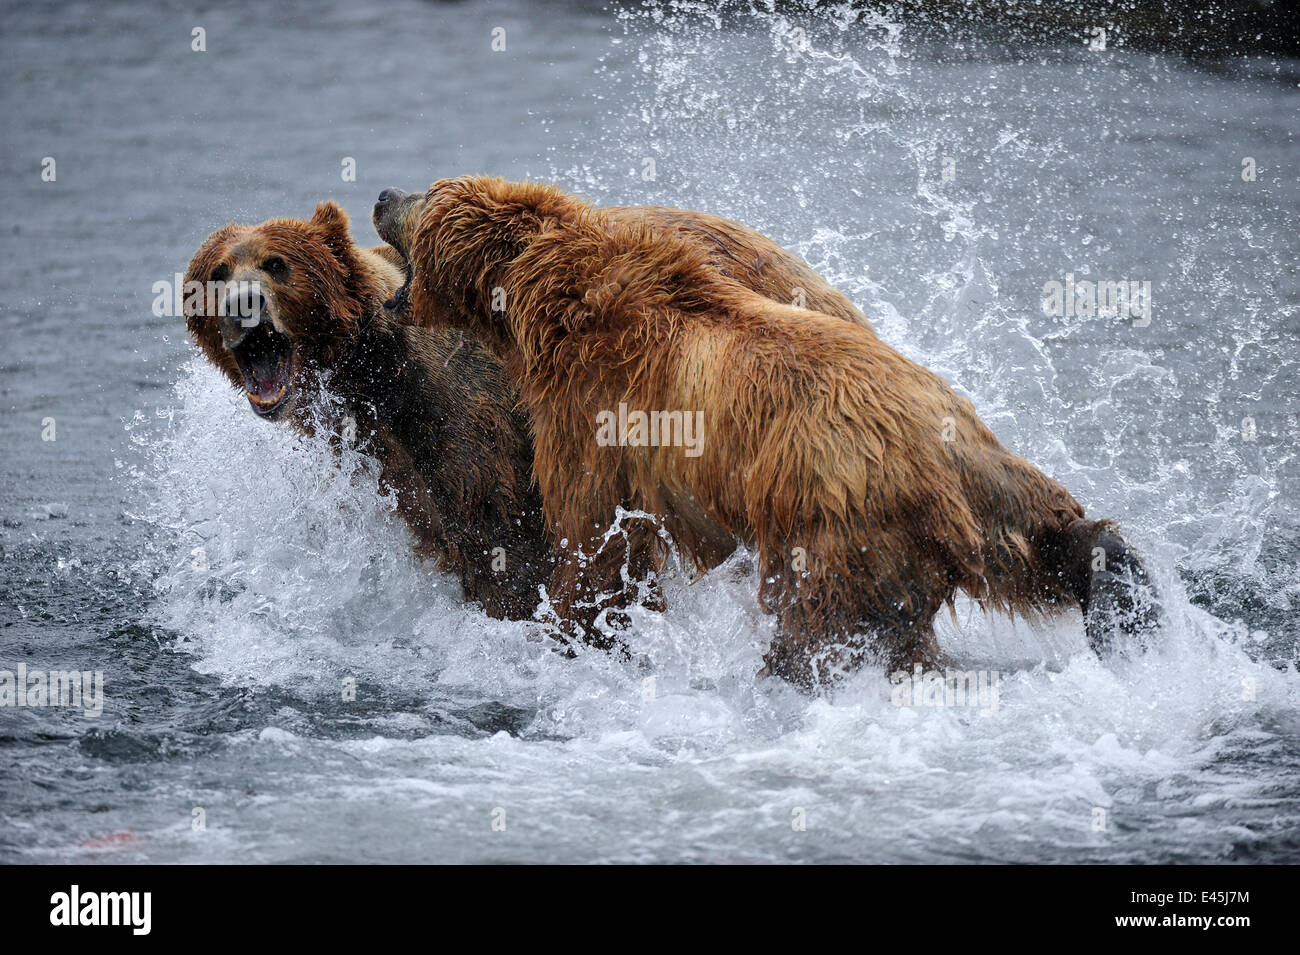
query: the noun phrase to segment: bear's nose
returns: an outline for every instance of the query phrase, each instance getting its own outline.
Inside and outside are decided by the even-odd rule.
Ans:
[[[265,318],[269,318],[269,302],[256,282],[241,281],[233,284],[224,301],[224,309],[220,319],[220,327],[223,343],[226,348],[233,348],[255,327]]]
[[[378,203],[386,203],[399,201],[403,199],[408,195],[405,191],[395,188],[386,188],[378,195]]]

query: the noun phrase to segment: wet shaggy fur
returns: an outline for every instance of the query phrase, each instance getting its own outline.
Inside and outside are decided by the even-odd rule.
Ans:
[[[209,236],[190,263],[186,281],[255,279],[271,301],[267,320],[292,341],[292,398],[278,417],[305,431],[311,427],[306,414],[321,386],[321,372],[329,372],[328,389],[343,400],[332,426],[341,434],[346,416],[353,418],[356,440],[381,462],[381,483],[395,495],[398,510],[414,534],[417,551],[460,578],[466,600],[478,602],[492,617],[529,620],[554,569],[539,496],[531,471],[532,453],[527,421],[503,375],[500,362],[462,333],[403,326],[382,304],[404,280],[389,247],[366,251],[353,243],[346,214],[332,202],[322,203],[310,220],[278,219],[252,226],[228,225]],[[186,318],[188,329],[206,357],[243,391],[246,380],[229,345],[241,328],[223,327],[208,302]],[[269,271],[263,266],[277,257],[284,265]]]
[[[619,533],[581,547],[563,547],[549,593],[561,640],[577,639],[606,648],[620,645],[616,632],[627,624],[621,609],[634,602],[660,610],[665,604],[654,577],[667,553],[654,522],[628,516],[619,523]],[[601,211],[613,222],[640,226],[652,234],[670,236],[696,250],[723,275],[765,297],[784,302],[797,302],[871,330],[867,320],[851,301],[797,256],[750,227],[707,213],[672,207],[608,207]],[[374,225],[398,261],[407,264],[410,240],[427,197],[389,188],[382,193],[374,211]],[[734,534],[683,498],[674,502],[679,516],[690,525],[689,551],[700,566],[713,566],[733,552],[740,541]],[[388,303],[395,315],[411,316],[408,291],[405,287]],[[453,310],[478,307],[449,286],[445,307]],[[461,328],[473,316],[462,316],[444,324]]]
[[[668,207],[630,206],[626,207],[602,207],[601,212],[616,224],[639,225],[656,234],[671,235],[699,250],[719,272],[760,295],[778,302],[798,305],[871,328],[863,313],[842,293],[796,255],[750,227],[709,213]],[[409,243],[427,199],[427,194],[412,195],[393,188],[384,191],[374,209],[374,223],[393,260],[405,267],[409,259]],[[405,304],[406,288],[391,306]],[[455,300],[456,289],[446,289],[450,301]],[[512,242],[511,235],[501,235],[502,242]]]
[[[209,236],[189,266],[186,281],[256,281],[270,298],[269,321],[293,341],[292,397],[275,416],[307,431],[323,373],[329,375],[329,390],[344,399],[335,428],[351,415],[357,436],[381,462],[383,484],[394,492],[400,512],[412,529],[418,551],[459,576],[466,596],[497,618],[528,619],[535,614],[541,588],[551,584],[556,562],[542,518],[541,498],[532,476],[532,447],[527,414],[497,359],[463,332],[408,326],[401,310],[382,307],[404,282],[405,258],[387,244],[367,251],[354,245],[345,213],[333,203],[322,203],[310,220],[278,219],[253,226],[229,225]],[[769,294],[802,295],[850,321],[866,323],[858,309],[803,262],[747,227],[715,217],[674,209],[630,208],[610,211],[664,231],[681,226],[744,281]],[[604,635],[614,623],[601,614],[643,595],[634,588],[621,587],[618,564],[600,578],[597,567],[564,565],[580,592],[601,595],[565,612],[599,646],[613,645]],[[246,382],[211,302],[186,319],[189,330],[207,358],[242,391]],[[648,575],[660,554],[639,531],[632,563]],[[275,256],[283,260],[288,272],[272,274],[262,267]],[[497,547],[505,549],[505,571],[493,569]],[[725,555],[736,543],[728,537],[714,543]],[[663,605],[652,587],[645,603]],[[225,331],[240,337],[242,329],[228,325]]]
[[[480,177],[440,180],[385,237],[410,260],[409,314],[414,322],[468,331],[503,359],[532,416],[535,470],[552,532],[568,556],[557,569],[549,594],[559,610],[584,604],[577,567],[597,560],[618,507],[661,514],[671,538],[702,567],[716,563],[720,539],[741,540],[758,553],[762,607],[779,616],[780,628],[765,659],[769,671],[810,687],[875,655],[893,668],[936,663],[933,615],[961,589],[989,605],[1020,613],[1050,612],[1071,601],[1087,610],[1105,573],[1145,578],[1145,570],[1109,523],[1088,521],[1069,491],[1002,446],[967,402],[938,377],[887,346],[864,324],[766,298],[722,272],[710,251],[680,234],[600,210],[553,187]],[[601,446],[596,440],[596,415],[624,403],[632,409],[704,412],[703,454],[691,458],[682,447]],[[1103,629],[1089,627],[1096,646]]]

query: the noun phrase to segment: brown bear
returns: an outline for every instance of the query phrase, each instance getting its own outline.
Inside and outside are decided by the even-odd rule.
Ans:
[[[310,220],[274,219],[253,226],[230,224],[209,236],[188,265],[186,285],[204,293],[187,297],[187,327],[206,357],[246,394],[254,413],[310,431],[322,386],[342,399],[329,424],[335,434],[361,442],[381,463],[381,479],[414,534],[417,551],[459,577],[466,597],[497,618],[530,619],[554,568],[532,468],[532,451],[527,422],[496,359],[465,334],[404,326],[382,305],[404,281],[388,246],[366,251],[353,243],[346,214],[331,201],[320,204]]]
[[[871,326],[858,308],[803,260],[750,227],[709,213],[665,207],[605,207],[602,211],[615,223],[636,223],[652,232],[670,234],[701,251],[720,273],[774,301],[793,302],[856,324],[871,332]],[[606,648],[614,644],[609,633],[627,623],[621,615],[606,616],[602,612],[638,600],[644,605],[662,609],[663,602],[652,576],[662,565],[666,550],[653,523],[634,518],[621,519],[618,532],[593,547],[569,548],[557,567],[549,592],[562,639],[576,638]],[[675,502],[677,512],[689,525],[678,528],[699,571],[712,567],[732,553],[740,541],[726,527],[708,518],[686,498]],[[373,217],[376,228],[399,261],[407,262],[405,240],[413,231],[424,195],[413,196],[397,188],[381,192]],[[407,283],[386,304],[395,314],[407,315]],[[463,327],[465,321],[452,321],[448,326]]]
[[[321,410],[333,411],[332,430],[362,439],[381,462],[383,480],[415,535],[418,550],[460,577],[466,596],[497,618],[530,619],[556,569],[532,473],[532,447],[526,416],[497,359],[463,333],[406,326],[399,311],[381,307],[402,285],[405,260],[388,245],[366,250],[353,243],[345,213],[331,202],[320,204],[311,220],[277,219],[254,226],[228,225],[207,238],[190,264],[186,283],[221,283],[218,294],[198,296],[186,324],[207,358],[244,392],[257,415],[308,431]],[[866,323],[856,307],[800,260],[752,230],[719,218],[675,210],[645,208],[613,211],[662,230],[684,225],[700,242],[729,263],[736,278],[774,295],[805,296],[823,310]],[[624,586],[617,566],[602,579],[583,573],[584,586],[599,597],[570,612],[599,646],[623,620],[601,618],[601,612],[637,597],[636,587]],[[657,551],[641,546],[630,562],[646,574]],[[326,377],[342,408],[314,401]],[[650,605],[659,600],[651,587]]]
[[[581,603],[571,592],[581,584],[565,567],[598,554],[619,507],[661,514],[672,540],[705,567],[717,558],[709,543],[730,536],[756,549],[762,606],[779,616],[780,628],[765,658],[768,671],[810,688],[875,656],[891,667],[933,666],[938,655],[932,617],[960,589],[989,606],[1027,614],[1051,612],[1072,601],[1084,609],[1090,643],[1101,652],[1110,629],[1102,609],[1119,610],[1126,631],[1150,623],[1146,569],[1108,521],[1091,521],[1065,488],[1004,448],[963,399],[940,378],[893,350],[862,324],[762,296],[722,272],[708,250],[679,233],[611,215],[551,186],[472,176],[438,181],[423,197],[386,196],[374,210],[380,234],[408,260],[409,292],[402,306],[418,324],[468,331],[504,360],[532,416],[535,470],[552,533],[571,559],[557,567],[550,594],[558,609]],[[685,442],[630,440],[624,408],[661,417],[696,415],[705,443],[693,456]],[[601,440],[600,421],[619,407],[617,441]]]

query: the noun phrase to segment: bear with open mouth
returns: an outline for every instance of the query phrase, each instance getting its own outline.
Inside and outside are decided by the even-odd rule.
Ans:
[[[936,375],[887,346],[864,323],[829,314],[812,301],[762,294],[724,271],[727,258],[682,234],[602,210],[553,186],[467,175],[435,182],[423,196],[385,191],[373,214],[378,232],[406,261],[407,285],[389,304],[416,324],[471,333],[504,362],[532,417],[535,471],[551,532],[563,552],[548,592],[559,612],[582,605],[584,581],[569,568],[599,553],[620,509],[658,514],[672,540],[703,568],[717,562],[723,541],[742,541],[758,553],[761,605],[780,620],[764,669],[804,687],[820,686],[874,658],[892,668],[933,667],[940,658],[932,618],[960,590],[994,608],[1028,615],[1049,614],[1071,603],[1081,608],[1092,648],[1104,653],[1116,631],[1137,636],[1154,627],[1158,609],[1145,565],[1111,522],[1090,520],[1066,488],[1002,446],[971,405]],[[599,440],[594,422],[619,407],[692,410],[702,416],[705,450]]]
[[[353,242],[346,213],[333,202],[324,202],[309,219],[273,219],[257,225],[227,225],[207,238],[189,264],[186,279],[218,292],[199,297],[185,315],[188,329],[205,356],[244,394],[258,416],[311,431],[316,410],[334,413],[327,425],[338,435],[351,436],[381,462],[381,483],[394,494],[398,510],[414,534],[417,552],[459,577],[466,598],[497,618],[531,619],[554,565],[531,467],[532,448],[527,424],[496,359],[463,334],[405,326],[382,306],[404,280],[390,248],[364,249]],[[325,386],[342,405],[316,401]]]

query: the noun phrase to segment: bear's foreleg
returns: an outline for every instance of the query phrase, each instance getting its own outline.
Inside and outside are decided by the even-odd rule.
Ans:
[[[605,650],[626,653],[626,647],[619,634],[631,625],[626,609],[635,604],[660,612],[667,607],[655,575],[660,564],[660,547],[654,526],[643,519],[626,519],[618,534],[592,536],[577,547],[568,546],[556,564],[548,590],[552,611],[557,619],[560,641],[570,646],[577,641]]]

